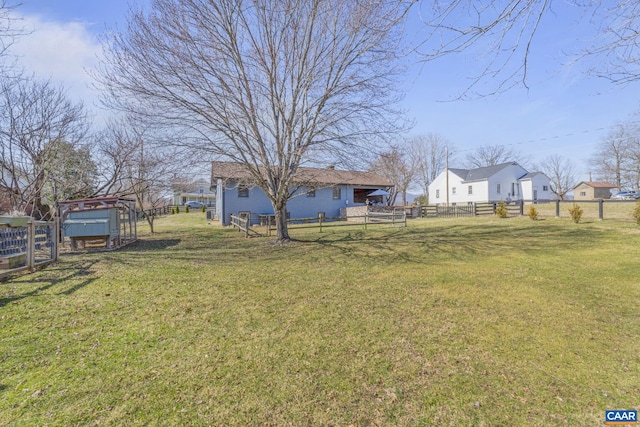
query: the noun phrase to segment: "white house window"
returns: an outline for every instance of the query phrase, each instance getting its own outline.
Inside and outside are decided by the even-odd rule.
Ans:
[[[472,195],[473,194],[473,190],[472,185],[469,185],[468,188],[468,195]]]
[[[238,197],[249,197],[249,190],[248,186],[244,185],[238,185]]]
[[[498,183],[497,186],[497,190],[496,188],[497,194],[499,194],[501,193],[501,184]]]
[[[436,189],[436,192],[435,197],[438,198],[440,197],[440,190],[438,189]]]
[[[309,197],[314,197],[316,196],[316,192],[315,188],[308,188],[307,191],[306,196]]]
[[[452,187],[452,194],[455,195],[456,193],[456,187]]]
[[[337,200],[341,199],[341,188],[339,187],[333,187],[333,199]]]

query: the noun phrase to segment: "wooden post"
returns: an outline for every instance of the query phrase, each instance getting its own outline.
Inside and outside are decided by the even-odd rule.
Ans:
[[[598,201],[599,217],[600,220],[603,220],[603,199],[599,199]]]
[[[365,212],[364,221],[364,228],[366,231],[367,227],[368,211],[368,209],[366,214]]]
[[[59,244],[58,237],[60,234],[60,228],[61,218],[55,216],[52,233],[53,232],[51,238],[51,242],[53,246],[52,253],[52,257],[53,261],[57,262],[59,258]]]
[[[520,216],[523,216],[524,214],[524,200],[520,200],[519,203]]]
[[[558,200],[560,199],[556,200],[556,217],[560,217],[560,200]]]
[[[248,238],[249,236],[249,222],[250,222],[249,218],[245,218],[245,238]]]
[[[322,224],[324,215],[323,212],[319,212],[318,215],[319,228],[319,232],[322,233]]]
[[[27,257],[27,266],[30,272],[35,271],[35,224],[33,220],[30,220],[27,225],[28,232]]]

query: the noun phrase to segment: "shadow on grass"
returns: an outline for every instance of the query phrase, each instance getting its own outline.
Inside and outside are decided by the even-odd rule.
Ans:
[[[450,224],[417,229],[401,229],[388,232],[376,229],[375,234],[363,231],[351,232],[343,235],[337,234],[320,236],[306,240],[347,256],[361,256],[388,262],[402,261],[416,263],[423,263],[435,257],[442,259],[457,260],[467,260],[469,256],[489,256],[516,253],[534,254],[543,251],[548,255],[561,254],[570,248],[593,245],[603,238],[602,233],[593,230],[549,225],[543,227],[519,226],[496,224]]]
[[[138,252],[153,251],[162,250],[176,246],[181,242],[181,239],[147,239],[143,240],[140,240],[120,250],[121,253]]]
[[[63,269],[59,269],[56,271],[69,272],[59,277],[48,279],[37,279],[35,283],[45,283],[32,290],[6,298],[0,298],[0,308],[19,301],[29,297],[35,296],[58,285],[63,285],[69,281],[81,278],[80,282],[67,289],[56,293],[59,295],[70,295],[94,282],[98,278],[94,277],[86,277],[94,274],[91,268],[97,261],[88,261],[71,265]],[[34,285],[34,280],[29,276],[22,276],[22,279],[12,280],[11,283],[18,286],[22,284],[27,285]]]
[[[192,262],[202,266],[245,264],[249,262],[278,262],[292,260],[315,262],[322,259],[343,262],[345,258],[360,258],[366,262],[389,264],[400,262],[425,264],[435,260],[468,261],[470,257],[507,256],[511,254],[544,254],[561,256],[569,249],[576,249],[596,244],[607,236],[602,230],[570,225],[539,224],[528,221],[506,221],[493,222],[475,221],[463,222],[417,223],[406,228],[372,227],[366,230],[356,226],[352,228],[343,227],[321,233],[313,231],[300,233],[292,229],[292,242],[280,245],[275,244],[273,238],[259,238],[245,239],[236,232],[228,229],[201,229],[179,228],[156,234],[120,250],[99,254],[102,262],[125,264],[130,266],[141,265],[151,262],[170,263]],[[68,291],[75,292],[75,287]]]

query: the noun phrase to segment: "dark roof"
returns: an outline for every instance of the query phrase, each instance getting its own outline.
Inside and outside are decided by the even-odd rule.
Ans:
[[[492,166],[484,167],[473,169],[454,169],[450,168],[449,170],[453,173],[460,177],[465,181],[474,181],[485,180],[494,175],[501,170],[511,165],[519,165],[515,162],[508,162]]]
[[[297,171],[295,181],[302,183],[312,183],[334,185],[340,184],[379,187],[389,187],[394,185],[373,172],[355,171],[348,171],[329,168],[324,169],[300,167]],[[252,176],[246,167],[242,163],[213,161],[212,164],[212,180],[219,179],[247,180],[251,180]]]
[[[519,178],[519,180],[521,180],[532,179],[534,176],[539,175],[545,175],[543,174],[545,173],[537,171],[539,172],[531,172],[526,174]]]
[[[581,185],[584,184],[593,188],[609,188],[607,189],[617,188],[617,186],[613,184],[604,182],[583,181],[582,181],[573,188],[576,188]]]

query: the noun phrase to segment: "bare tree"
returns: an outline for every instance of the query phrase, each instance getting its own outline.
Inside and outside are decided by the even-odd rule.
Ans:
[[[529,157],[519,153],[514,150],[503,145],[481,145],[472,152],[466,155],[466,168],[476,168],[492,166],[508,162],[516,162],[520,164],[524,167],[529,161]]]
[[[395,205],[398,194],[402,196],[402,204],[406,206],[408,188],[415,179],[418,161],[417,157],[413,156],[408,146],[395,146],[389,151],[380,155],[378,159],[373,162],[371,168],[377,174],[393,184],[387,202],[389,206]]]
[[[452,161],[453,153],[450,142],[443,136],[435,133],[427,133],[429,134],[415,136],[410,141],[411,151],[416,161],[416,168],[415,181],[419,184],[424,196],[429,197],[428,187],[431,183],[446,166],[447,160],[447,155]]]
[[[57,87],[49,81],[41,81],[34,78],[19,78],[0,80],[0,166],[2,170],[0,186],[4,187],[11,196],[11,204],[14,208],[25,211],[37,217],[45,216],[49,210],[43,203],[43,191],[60,177],[60,173],[66,173],[55,168],[56,151],[70,146],[76,148],[88,130],[83,104],[76,104],[67,99],[63,87]]]
[[[543,159],[540,165],[541,170],[550,178],[550,189],[560,200],[564,200],[568,192],[573,189],[576,183],[575,172],[575,166],[571,160],[559,155],[550,155]]]
[[[10,3],[5,0],[0,0],[0,75],[3,78],[7,78],[7,71],[12,67],[13,63],[5,63],[8,57],[7,53],[10,47],[16,40],[16,38],[25,33],[23,29],[16,26],[16,18],[12,15],[12,11],[22,3]]]
[[[601,140],[596,151],[591,158],[590,162],[599,179],[612,182],[620,189],[628,185],[628,180],[624,170],[628,168],[632,154],[633,140],[633,131],[628,123],[618,123],[610,129],[609,133]]]
[[[114,34],[108,42],[103,65],[98,80],[106,90],[108,105],[152,119],[156,125],[177,128],[182,136],[176,144],[205,151],[221,159],[240,162],[270,199],[276,216],[277,240],[283,241],[289,238],[286,222],[286,204],[299,166],[313,162],[331,161],[369,152],[365,147],[398,132],[395,77],[399,70],[397,58],[402,22],[411,2],[400,1],[282,0],[224,0],[205,2],[194,0],[155,0],[148,15],[140,11],[131,11],[127,34]]]
[[[571,54],[587,62],[587,71],[617,83],[626,83],[640,79],[640,6],[636,0],[619,0],[608,2],[600,0],[577,0],[570,2],[561,2],[550,0],[532,0],[528,1],[512,0],[484,2],[480,4],[473,0],[454,0],[446,2],[422,2],[421,13],[429,34],[418,49],[427,61],[454,53],[468,52],[486,42],[483,58],[476,58],[483,65],[479,73],[471,77],[471,82],[460,98],[491,95],[519,85],[527,88],[533,49],[538,34],[544,27],[544,23],[555,15],[575,11],[580,16],[579,20],[591,26],[593,43],[585,47],[577,46]],[[489,89],[480,89],[488,80],[490,84]]]
[[[96,189],[95,195],[114,195],[135,198],[138,206],[143,212],[152,233],[154,232],[154,211],[166,204],[171,192],[171,186],[176,175],[176,171],[182,170],[184,157],[179,153],[163,144],[158,144],[158,136],[129,118],[114,120],[110,122],[105,130],[98,135],[96,155],[100,160],[100,184]]]

